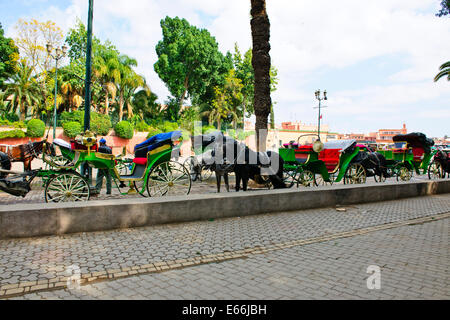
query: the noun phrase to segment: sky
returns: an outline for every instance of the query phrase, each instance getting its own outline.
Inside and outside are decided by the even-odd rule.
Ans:
[[[400,128],[404,122],[409,132],[418,131],[433,137],[450,136],[450,82],[445,79],[433,82],[441,64],[450,60],[450,17],[435,17],[440,8],[440,0],[266,0],[271,27],[271,62],[278,69],[279,87],[272,95],[276,122],[299,120],[308,124],[317,122],[317,103],[314,93],[317,89],[327,90],[328,96],[323,113],[323,123],[328,124],[331,132],[348,133],[370,133],[379,129]],[[151,89],[163,104],[169,92],[152,67],[157,60],[155,46],[162,37],[160,21],[167,16],[185,18],[193,25],[207,29],[216,39],[222,52],[233,51],[236,42],[243,53],[251,47],[250,0],[94,0],[94,34],[103,41],[109,39],[121,52],[138,59],[137,72],[145,76]],[[88,0],[0,0],[0,20],[8,37],[15,37],[14,26],[19,18],[43,21],[52,20],[65,31],[74,26],[77,18],[87,24]]]

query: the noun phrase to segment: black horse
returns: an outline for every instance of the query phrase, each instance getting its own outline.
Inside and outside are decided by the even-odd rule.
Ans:
[[[385,157],[381,153],[368,151],[366,152],[361,152],[353,159],[352,163],[354,162],[359,163],[365,168],[367,176],[374,176],[377,181],[383,181],[390,176],[390,175],[387,169]]]
[[[209,165],[211,170],[215,171],[218,185],[218,192],[220,192],[220,175],[223,175],[228,191],[227,180],[227,176],[228,172],[234,172],[236,177],[236,191],[240,191],[240,184],[242,179],[243,189],[246,192],[249,178],[260,184],[267,183],[264,179],[266,176],[274,188],[285,188],[286,186],[283,181],[283,160],[278,153],[269,151],[267,152],[256,152],[250,149],[244,144],[224,135],[218,131],[216,133],[192,137],[192,140],[194,148],[201,146],[201,149],[210,148],[210,157],[206,159],[206,165]]]

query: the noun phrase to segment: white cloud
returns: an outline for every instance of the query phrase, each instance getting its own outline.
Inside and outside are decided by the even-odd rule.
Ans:
[[[288,120],[295,114],[303,120],[314,121],[317,112],[311,108],[317,103],[312,92],[328,79],[322,79],[317,75],[326,70],[341,70],[343,77],[339,84],[339,89],[329,88],[330,96],[328,114],[331,127],[351,131],[356,122],[348,121],[339,116],[344,112],[348,118],[360,119],[361,128],[380,126],[391,119],[404,119],[413,122],[422,119],[420,113],[406,112],[421,104],[430,105],[437,110],[444,110],[443,102],[450,100],[449,84],[443,80],[433,84],[432,79],[442,63],[449,60],[450,44],[450,25],[447,19],[434,17],[440,6],[436,0],[382,0],[372,1],[350,0],[317,0],[313,1],[267,0],[267,8],[271,24],[271,56],[273,64],[279,69],[279,88],[272,96],[276,104],[277,120]],[[115,0],[96,0],[94,6],[94,33],[104,40],[108,38],[123,52],[136,58],[139,63],[138,72],[145,75],[152,89],[163,101],[169,93],[152,68],[156,60],[155,45],[162,37],[159,23],[166,15],[184,17],[192,24],[208,29],[218,42],[222,52],[233,51],[234,43],[238,42],[242,52],[251,46],[250,13],[250,1],[246,0],[135,0],[131,1]],[[403,65],[392,69],[390,74],[377,84],[361,81],[357,90],[343,90],[350,79],[344,75],[346,68],[356,65],[363,65],[369,58],[386,57],[387,61],[392,54],[399,58]],[[54,20],[66,29],[71,26],[76,16],[81,16],[83,22],[87,17],[87,0],[72,0],[72,4],[63,11],[53,6],[41,16]],[[443,113],[437,124],[423,129],[437,133],[446,131],[437,127],[444,126],[448,113]],[[362,67],[360,71],[363,75],[367,71]]]

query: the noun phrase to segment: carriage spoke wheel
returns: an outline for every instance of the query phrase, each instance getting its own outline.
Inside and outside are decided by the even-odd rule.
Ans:
[[[314,173],[308,170],[304,170],[306,171],[301,172],[299,178],[299,183],[304,186],[307,187],[311,187],[316,185],[315,181],[315,177]]]
[[[407,181],[411,180],[413,173],[413,171],[408,169],[407,167],[403,166],[399,168],[397,172],[397,181]]]
[[[317,186],[321,186],[332,185],[334,176],[330,175],[330,182],[326,182],[323,178],[321,174],[316,174],[315,177],[315,182]]]
[[[443,174],[442,166],[441,165],[439,162],[434,161],[429,165],[428,170],[428,175],[429,179],[439,179],[445,177],[445,174]]]
[[[283,173],[283,181],[287,188],[291,188],[296,182],[297,181],[296,179],[297,171],[293,170],[285,170]]]
[[[148,197],[148,194],[145,192],[146,190],[145,180],[143,178],[142,180],[134,181],[133,183],[134,187],[138,194],[142,196],[143,197]]]
[[[78,174],[71,172],[56,175],[47,182],[45,189],[45,202],[61,202],[84,201],[88,201],[90,197],[90,189],[88,184],[86,180]]]
[[[147,191],[150,197],[166,196],[185,195],[189,194],[191,187],[191,180],[189,172],[183,164],[172,161],[164,162],[152,168],[147,178]]]
[[[364,168],[361,164],[357,163],[354,163],[350,165],[350,166],[347,170],[346,175],[345,173],[344,183],[349,184],[362,184],[366,182],[366,172]]]

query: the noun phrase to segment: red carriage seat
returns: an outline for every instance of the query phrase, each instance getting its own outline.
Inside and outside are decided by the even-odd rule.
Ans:
[[[77,150],[88,151],[88,148],[85,146],[76,142],[77,141],[71,141],[71,150],[73,151]],[[98,150],[98,146],[99,145],[95,144],[91,146],[91,151],[97,152]]]
[[[413,156],[414,161],[419,162],[423,161],[422,160],[422,157],[424,153],[424,149],[419,147],[414,147],[412,148]]]
[[[133,159],[133,163],[137,164],[138,165],[146,165],[147,163],[147,158],[143,158],[144,157],[140,158],[135,158]]]
[[[311,145],[302,145],[295,149],[295,158],[297,162],[301,163],[305,163],[308,159],[310,155],[311,152],[313,152],[313,146]]]
[[[324,162],[326,167],[329,172],[331,172],[335,170],[339,163],[340,153],[340,149],[325,149],[319,153],[318,159]]]

